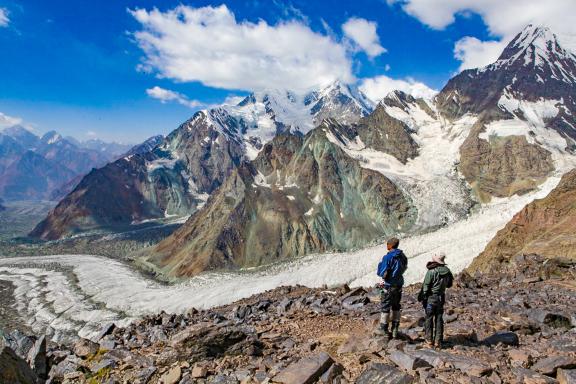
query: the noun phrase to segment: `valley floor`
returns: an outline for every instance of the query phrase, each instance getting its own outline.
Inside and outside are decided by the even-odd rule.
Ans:
[[[126,324],[139,316],[160,312],[182,313],[191,308],[208,308],[227,304],[276,287],[302,285],[309,287],[334,286],[346,283],[352,286],[371,286],[379,280],[373,271],[385,251],[385,247],[381,245],[357,251],[344,253],[313,255],[291,262],[254,270],[248,270],[232,273],[207,273],[180,283],[165,285],[153,281],[119,261],[103,257],[84,255],[64,255],[0,258],[0,280],[12,282],[14,289],[15,308],[27,325],[37,333],[47,332],[55,341],[66,341],[78,335],[91,338],[104,323]],[[407,283],[417,282],[423,277],[426,263],[435,252],[447,253],[447,261],[454,273],[464,269],[498,231],[526,204],[536,198],[544,197],[558,182],[560,178],[550,178],[537,192],[493,202],[470,214],[468,218],[430,233],[403,238],[401,246],[410,258]]]

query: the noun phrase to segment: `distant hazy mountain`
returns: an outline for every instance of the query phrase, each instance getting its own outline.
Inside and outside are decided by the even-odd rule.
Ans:
[[[58,133],[54,131],[49,132],[40,137],[21,126],[13,126],[0,131],[0,196],[8,200],[33,199],[50,199],[55,196],[61,197],[67,194],[79,181],[78,177],[119,157],[131,147],[126,144],[107,143],[97,140],[81,142],[69,137],[63,137]]]

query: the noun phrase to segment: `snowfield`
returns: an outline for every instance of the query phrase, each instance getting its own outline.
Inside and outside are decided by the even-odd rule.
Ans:
[[[374,271],[379,260],[385,252],[385,245],[380,245],[353,252],[313,255],[291,262],[257,270],[234,273],[209,273],[191,279],[184,283],[168,286],[151,281],[120,262],[102,257],[85,255],[59,255],[0,259],[0,279],[11,281],[15,286],[17,309],[24,321],[36,332],[46,332],[56,341],[65,341],[78,335],[88,338],[94,337],[102,325],[111,322],[123,325],[142,315],[163,311],[178,313],[193,308],[206,308],[226,304],[279,286],[300,284],[312,287],[329,286],[347,283],[353,286],[371,286],[379,280]],[[496,233],[526,204],[534,199],[543,197],[558,184],[559,177],[551,177],[537,192],[494,201],[457,223],[426,234],[402,239],[401,247],[410,258],[406,282],[413,283],[423,278],[426,263],[435,252],[446,252],[448,265],[455,273],[466,267]]]

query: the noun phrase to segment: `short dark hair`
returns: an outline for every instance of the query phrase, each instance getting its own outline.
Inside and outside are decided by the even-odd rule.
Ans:
[[[398,238],[394,237],[388,239],[387,244],[388,245],[392,248],[396,249],[399,245],[400,241]]]

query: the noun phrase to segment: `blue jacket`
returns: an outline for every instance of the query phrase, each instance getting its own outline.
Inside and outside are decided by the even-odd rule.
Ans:
[[[402,287],[404,283],[403,274],[407,266],[407,259],[402,250],[396,249],[392,249],[386,254],[378,265],[377,274],[384,279],[384,284],[387,286],[395,286]]]

